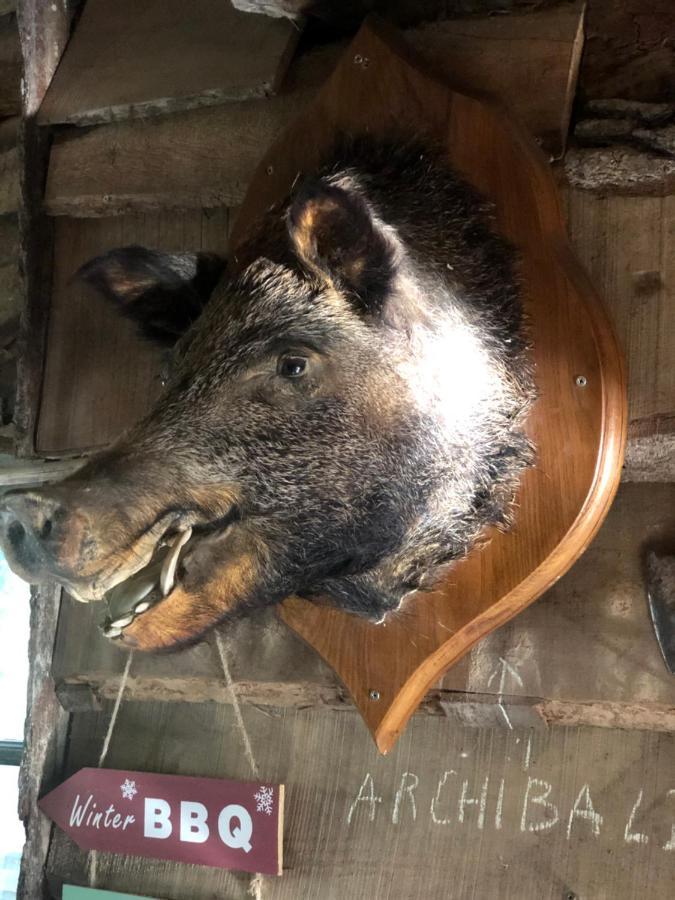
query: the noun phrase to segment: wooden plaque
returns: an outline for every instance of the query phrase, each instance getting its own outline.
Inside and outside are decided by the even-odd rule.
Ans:
[[[497,226],[521,253],[524,302],[531,322],[539,397],[527,427],[537,447],[537,464],[522,477],[516,526],[509,534],[491,533],[489,542],[452,567],[433,593],[415,595],[379,626],[337,610],[290,597],[281,608],[282,618],[324,657],[344,681],[383,754],[391,748],[426,691],[479,640],[519,612],[557,580],[585,550],[606,515],[618,485],[625,441],[626,401],[622,361],[613,331],[598,297],[571,250],[562,221],[558,198],[548,164],[530,136],[491,102],[454,91],[415,61],[397,34],[378,22],[366,21],[314,102],[269,150],[255,174],[233,232],[233,255],[263,209],[287,195],[298,174],[313,168],[339,132],[427,136],[447,147],[448,161],[495,204]]]

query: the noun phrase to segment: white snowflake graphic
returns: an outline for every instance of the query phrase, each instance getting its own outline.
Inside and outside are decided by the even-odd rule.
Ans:
[[[260,786],[259,790],[254,794],[254,798],[256,801],[256,810],[259,812],[263,812],[269,816],[273,814],[273,787]]]
[[[135,781],[127,778],[124,782],[120,787],[122,794],[123,799],[133,800],[135,796],[138,792]]]

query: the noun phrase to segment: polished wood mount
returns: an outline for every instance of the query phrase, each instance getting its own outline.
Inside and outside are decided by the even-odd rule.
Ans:
[[[492,102],[455,91],[416,61],[396,33],[376,21],[367,21],[314,101],[271,148],[256,171],[234,230],[232,248],[235,263],[239,245],[262,211],[288,193],[298,174],[315,166],[338,132],[425,135],[447,147],[448,161],[495,204],[497,226],[521,253],[523,295],[531,324],[539,399],[530,418],[529,431],[537,447],[537,464],[522,480],[516,526],[509,534],[492,533],[488,542],[452,568],[432,593],[415,595],[381,625],[373,625],[337,610],[291,597],[281,607],[283,620],[319,652],[345,682],[382,753],[389,751],[427,690],[479,640],[514,616],[554,583],[586,549],[607,513],[619,482],[626,432],[626,395],[622,359],[611,327],[598,296],[572,252],[563,226],[557,193],[546,160],[528,134]]]

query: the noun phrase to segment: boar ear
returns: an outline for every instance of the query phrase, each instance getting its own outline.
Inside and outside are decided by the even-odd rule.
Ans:
[[[295,251],[301,261],[308,269],[340,290],[345,290],[365,313],[374,313],[378,311],[388,290],[393,273],[393,246],[375,220],[366,202],[354,191],[342,189],[319,180],[305,184],[294,198],[288,213],[288,228]]]
[[[88,262],[78,271],[77,276],[95,287],[116,305],[121,313],[136,322],[145,337],[164,346],[172,346],[197,318],[223,273],[225,262],[220,256],[208,253],[165,253],[136,246],[130,246],[113,250]]]

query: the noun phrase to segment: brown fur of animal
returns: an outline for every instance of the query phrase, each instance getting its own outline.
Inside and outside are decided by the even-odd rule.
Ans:
[[[150,650],[192,641],[229,616],[297,594],[329,598],[340,607],[376,620],[397,607],[405,594],[433,581],[440,567],[465,555],[489,525],[507,527],[520,474],[534,456],[523,425],[535,394],[511,249],[492,227],[489,205],[434,154],[418,146],[362,140],[341,145],[328,164],[297,186],[289,200],[270,210],[241,254],[249,264],[229,275],[218,258],[204,254],[169,255],[137,248],[117,249],[85,266],[81,274],[139,322],[143,333],[169,349],[171,370],[165,393],[143,421],[69,480],[38,494],[10,496],[4,509],[4,545],[13,568],[30,579],[55,578],[85,599],[98,597],[150,561],[157,544],[189,525],[194,532],[183,553],[174,590],[123,630],[122,642]]]

